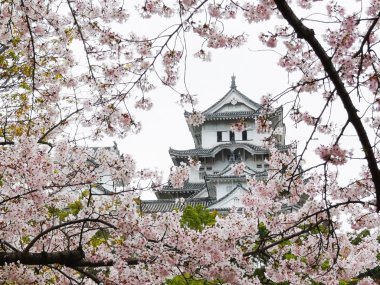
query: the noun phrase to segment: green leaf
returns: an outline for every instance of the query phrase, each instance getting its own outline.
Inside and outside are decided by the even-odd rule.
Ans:
[[[198,205],[194,207],[188,206],[184,209],[183,214],[181,218],[180,223],[182,227],[187,227],[195,230],[201,232],[205,227],[214,225],[216,222],[217,211],[210,211],[203,206],[202,205]]]
[[[291,253],[287,253],[283,255],[283,258],[286,260],[297,260],[297,256]]]
[[[56,217],[61,221],[65,220],[70,214],[76,216],[74,215],[78,215],[78,214],[83,207],[83,206],[80,200],[78,200],[68,205],[67,206],[66,208],[62,209],[57,208],[53,206],[47,206],[48,212],[52,217]]]
[[[90,238],[89,243],[95,248],[99,247],[99,246],[107,241],[110,236],[109,232],[105,230],[99,230]]]
[[[362,231],[356,236],[356,237],[351,240],[351,242],[353,245],[357,245],[362,242],[363,238],[364,238],[370,235],[370,231],[367,229]]]
[[[321,265],[321,269],[324,270],[330,269],[329,268],[330,266],[329,261],[327,258]]]
[[[197,279],[192,276],[188,273],[184,273],[184,274],[176,276],[170,279],[167,279],[164,284],[167,285],[213,285],[222,284],[224,283],[220,281],[222,280],[209,281],[202,279]]]
[[[263,222],[260,222],[258,226],[258,233],[260,238],[264,238],[268,236],[269,232],[269,230],[268,230]]]
[[[282,241],[279,245],[280,248],[285,248],[283,247],[288,246],[292,245],[292,242],[290,240],[286,240]]]
[[[68,207],[70,210],[70,214],[77,215],[83,207],[81,201],[77,200],[79,201],[76,201],[68,205]]]

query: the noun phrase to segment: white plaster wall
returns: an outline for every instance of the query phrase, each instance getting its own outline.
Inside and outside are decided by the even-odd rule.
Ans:
[[[202,132],[201,130],[202,138],[202,148],[212,148],[219,144],[224,144],[230,142],[229,138],[229,134],[231,127],[232,121],[222,121],[218,122],[206,122],[202,127]],[[235,142],[244,142],[253,144],[258,146],[263,145],[263,141],[269,134],[258,134],[254,126],[254,124],[252,121],[247,124],[247,141],[242,141],[242,134],[235,131]],[[217,142],[217,132],[222,130],[222,142]]]
[[[205,148],[211,148],[217,145],[217,144],[221,144],[229,142],[229,133],[231,126],[231,122],[222,121],[220,122],[206,122],[202,127],[202,147]],[[217,131],[225,131],[227,132],[223,134],[223,141],[221,142],[217,142]]]
[[[219,183],[215,185],[216,187],[216,195],[218,200],[226,195],[233,190],[233,188],[237,185],[232,183],[224,184]]]
[[[268,134],[257,133],[256,129],[252,128],[247,131],[247,138],[249,141],[249,143],[259,146],[261,146],[263,145],[263,141],[267,136],[268,138]]]
[[[224,161],[220,160],[216,160],[213,167],[213,171],[217,171],[219,172],[223,170],[229,163],[227,159]]]
[[[218,203],[217,203],[211,207],[210,208],[210,209],[227,208],[238,207],[242,207],[241,197],[243,193],[243,190],[239,190],[229,197],[225,201],[221,201]]]
[[[222,198],[229,193],[236,187],[236,183],[230,182],[227,182],[223,183],[215,183],[216,189],[217,198],[218,200]],[[244,183],[241,184],[243,185],[241,186],[246,187],[246,184]]]
[[[204,179],[200,179],[200,175],[198,170],[191,168],[190,167],[189,178],[189,182],[192,183],[197,183],[204,182]]]

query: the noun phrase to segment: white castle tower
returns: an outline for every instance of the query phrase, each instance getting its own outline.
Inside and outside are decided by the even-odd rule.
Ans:
[[[268,156],[268,150],[263,147],[263,139],[268,135],[256,132],[255,121],[260,112],[261,105],[253,101],[237,89],[234,75],[232,77],[230,89],[222,98],[202,113],[205,117],[205,122],[200,126],[188,126],[193,138],[195,147],[193,149],[181,150],[170,148],[169,153],[175,166],[179,166],[181,162],[188,162],[189,157],[201,162],[200,170],[192,169],[188,180],[182,189],[174,188],[170,185],[155,193],[158,200],[142,201],[142,211],[150,213],[171,211],[176,208],[182,208],[188,205],[194,206],[200,204],[211,210],[216,210],[220,212],[227,212],[230,208],[241,206],[240,197],[246,191],[246,175],[253,175],[258,179],[266,179],[268,166],[265,161]],[[283,116],[282,107],[279,107],[270,119],[272,126],[283,129],[282,134],[274,135],[279,149],[285,150],[289,148],[285,143],[285,126],[283,122]],[[245,163],[244,175],[238,176],[234,175],[233,166],[240,161]],[[245,127],[243,131],[238,132],[231,129],[232,124],[238,122],[244,122]],[[183,198],[184,203],[178,204],[178,198]],[[191,114],[185,112],[185,118]]]

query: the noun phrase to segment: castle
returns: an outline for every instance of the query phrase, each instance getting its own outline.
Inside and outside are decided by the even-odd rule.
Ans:
[[[169,185],[160,190],[155,192],[157,200],[143,200],[141,206],[143,212],[149,213],[173,211],[175,209],[182,209],[188,205],[194,206],[201,205],[211,210],[216,210],[221,213],[226,213],[233,207],[241,207],[240,197],[246,191],[246,175],[250,175],[258,179],[266,179],[268,165],[265,159],[269,157],[268,150],[263,147],[263,140],[268,135],[256,131],[255,122],[260,113],[262,106],[252,100],[237,89],[235,76],[232,76],[230,89],[222,98],[202,113],[205,118],[205,122],[199,126],[188,125],[194,141],[195,148],[186,150],[168,149],[174,165],[178,166],[182,162],[188,162],[189,157],[201,161],[200,169],[191,168],[188,180],[180,190]],[[285,126],[283,122],[283,114],[282,107],[279,107],[269,119],[272,125],[282,129],[282,133],[274,135],[278,148],[284,150],[290,148],[285,143]],[[243,161],[245,166],[243,175],[238,175],[232,170],[235,164]],[[237,123],[244,124],[244,128],[239,132],[230,127]],[[185,117],[189,117],[190,113],[185,112]]]

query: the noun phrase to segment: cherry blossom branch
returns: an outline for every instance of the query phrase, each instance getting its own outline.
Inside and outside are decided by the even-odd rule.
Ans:
[[[65,118],[61,120],[56,124],[53,126],[48,130],[39,138],[38,143],[41,143],[50,144],[46,142],[43,140],[53,131],[61,125],[67,123],[67,120],[72,116],[82,111],[83,109],[84,108],[80,108],[66,116]]]
[[[301,235],[305,233],[307,233],[314,228],[324,222],[326,222],[326,220],[321,220],[314,224],[311,224],[308,228],[295,233],[288,236],[270,244],[266,246],[262,247],[261,248],[261,243],[260,245],[256,250],[247,252],[243,254],[244,257],[253,256],[258,254],[259,253],[264,252],[269,249],[280,244],[284,242],[292,239]],[[264,240],[262,244],[265,244],[265,240]]]
[[[101,284],[102,283],[100,279],[98,278],[93,274],[84,270],[81,268],[75,267],[73,267],[71,268],[77,271],[90,279],[94,281],[98,284]]]
[[[86,46],[86,42],[83,35],[81,27],[78,22],[76,16],[75,12],[72,7],[71,5],[71,1],[69,0],[68,0],[67,3],[73,18],[75,26],[76,24],[78,31],[78,32],[81,38],[86,56],[87,61],[90,73],[93,80],[96,81],[95,75],[94,75],[92,67],[89,56],[89,51],[88,51]]]
[[[71,250],[51,252],[27,253],[16,251],[18,252],[0,252],[0,266],[4,266],[5,264],[14,263],[18,262],[24,265],[46,265],[57,264],[67,266],[77,270],[78,267],[108,267],[114,265],[114,261],[110,260],[98,261],[92,261],[85,258],[85,254],[82,249],[77,249],[75,250]],[[132,266],[144,261],[136,259],[131,258],[126,260],[127,264]]]
[[[358,56],[361,52],[362,53],[365,43],[369,41],[369,38],[373,30],[378,22],[380,18],[380,14],[379,12],[378,17],[374,18],[372,23],[363,39],[363,40],[359,49],[352,57],[354,58]]]
[[[320,224],[324,222],[329,222],[329,219],[323,219],[311,225],[306,229],[292,234],[285,237],[266,246],[261,248],[259,248],[254,251],[247,252],[242,255],[244,256],[249,256],[256,255],[261,252],[265,251],[281,243],[292,239],[310,231]],[[365,205],[366,203],[362,201],[347,201],[339,203],[326,207],[326,208],[305,216],[296,223],[290,227],[282,231],[280,234],[272,235],[271,238],[281,235],[301,225],[302,223],[315,216],[316,217],[321,214],[329,211],[332,209],[351,204],[360,204]],[[261,241],[265,243],[265,240]]]
[[[31,124],[33,112],[34,104],[35,81],[36,59],[36,52],[34,38],[33,32],[30,23],[30,19],[27,13],[25,13],[26,22],[28,30],[30,35],[30,39],[32,48],[32,57],[33,61],[32,72],[31,77],[32,75],[32,95],[30,113],[30,114],[27,133],[29,134],[31,128]],[[21,0],[21,6],[25,8],[25,6],[24,1]]]
[[[103,224],[111,228],[115,229],[117,228],[113,225],[105,221],[99,219],[89,218],[83,218],[85,219],[81,219],[70,221],[53,226],[45,230],[40,233],[34,238],[30,242],[26,248],[24,249],[23,253],[27,253],[36,242],[43,236],[47,234],[52,231],[71,225],[82,223],[93,222]]]
[[[66,251],[60,251],[48,253],[46,252],[34,253],[12,252],[0,252],[0,265],[4,265],[6,264],[19,262],[25,265],[40,265],[57,264],[69,266],[76,266],[85,257],[83,250],[70,250]]]
[[[163,51],[168,45],[173,36],[177,35],[182,28],[183,30],[183,22],[188,22],[194,15],[198,10],[204,6],[204,4],[208,2],[210,0],[204,0],[196,7],[194,9],[190,14],[185,20],[186,21],[182,21],[174,31],[168,35],[167,34],[167,38],[165,41],[161,46],[157,52],[149,66],[152,67],[155,63],[160,55],[161,55]],[[123,95],[120,100],[120,101],[124,99],[130,92],[138,82],[140,82],[143,77],[147,73],[148,69],[145,69],[138,77],[138,78],[127,91],[120,94],[121,95]]]
[[[56,266],[48,265],[47,266],[47,267],[57,271],[69,280],[76,283],[77,284],[81,284],[81,282],[77,281],[77,280],[70,276],[65,272]]]
[[[316,38],[313,30],[305,26],[295,14],[285,0],[274,0],[275,3],[278,9],[289,24],[293,27],[299,38],[304,39],[308,42],[321,62],[326,73],[328,74],[336,89],[337,93],[341,100],[348,116],[348,119],[355,129],[365,154],[369,169],[372,176],[372,180],[375,186],[376,194],[376,203],[377,211],[380,212],[380,173],[372,147],[365,129],[357,113],[358,111],[355,107],[345,86],[330,58],[324,49]]]

